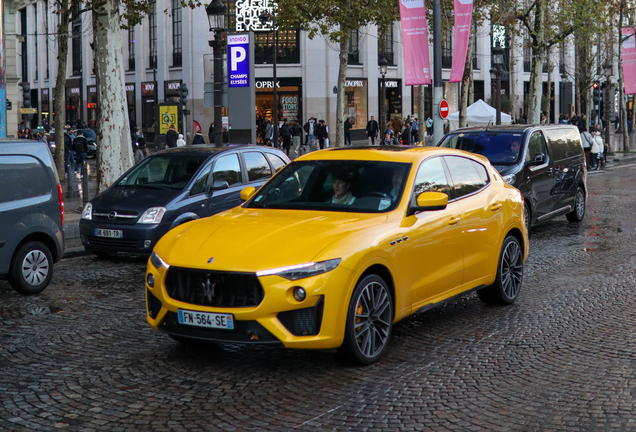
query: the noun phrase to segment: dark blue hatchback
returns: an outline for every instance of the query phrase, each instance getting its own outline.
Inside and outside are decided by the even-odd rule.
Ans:
[[[176,226],[188,221],[213,215],[241,204],[240,191],[247,186],[258,188],[276,172],[290,162],[288,158],[282,151],[272,148],[248,145],[222,147],[204,146],[197,145],[174,148],[162,151],[150,156],[124,174],[113,185],[93,199],[85,206],[80,223],[81,240],[87,250],[101,256],[120,251],[144,254],[150,254],[157,241],[168,231]]]

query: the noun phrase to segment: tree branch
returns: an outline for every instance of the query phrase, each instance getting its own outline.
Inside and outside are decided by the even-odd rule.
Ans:
[[[548,48],[562,41],[568,36],[573,33],[575,29],[574,26],[571,26],[565,30],[551,39],[551,40],[545,43]]]

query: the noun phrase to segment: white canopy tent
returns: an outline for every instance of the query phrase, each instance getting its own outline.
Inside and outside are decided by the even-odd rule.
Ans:
[[[487,126],[489,123],[493,125],[496,123],[496,109],[487,104],[483,100],[479,99],[478,101],[467,107],[467,126]],[[449,114],[448,118],[450,131],[459,128],[459,111]],[[511,116],[503,112],[501,114],[501,121],[502,125],[511,123]]]

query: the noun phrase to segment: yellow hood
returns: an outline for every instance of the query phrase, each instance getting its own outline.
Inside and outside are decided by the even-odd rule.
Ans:
[[[352,233],[381,224],[387,220],[387,214],[376,214],[260,209],[247,209],[239,207],[212,217],[192,222],[176,228],[165,235],[157,245],[154,251],[171,266],[250,272],[309,262],[315,259],[345,258],[333,256],[318,256],[326,247]]]

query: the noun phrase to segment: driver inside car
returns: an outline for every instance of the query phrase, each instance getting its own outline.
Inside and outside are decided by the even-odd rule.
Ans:
[[[353,173],[344,171],[335,173],[332,176],[332,186],[334,191],[334,195],[330,201],[333,204],[350,205],[354,203],[356,199],[352,194],[350,190],[353,177]]]
[[[400,194],[400,189],[402,184],[404,173],[402,169],[395,169],[392,174],[392,189],[390,193],[391,200],[395,202],[399,198]]]
[[[518,156],[520,148],[520,144],[519,140],[515,139],[511,142],[510,149],[510,150],[513,154],[514,152],[514,159],[516,160]]]

